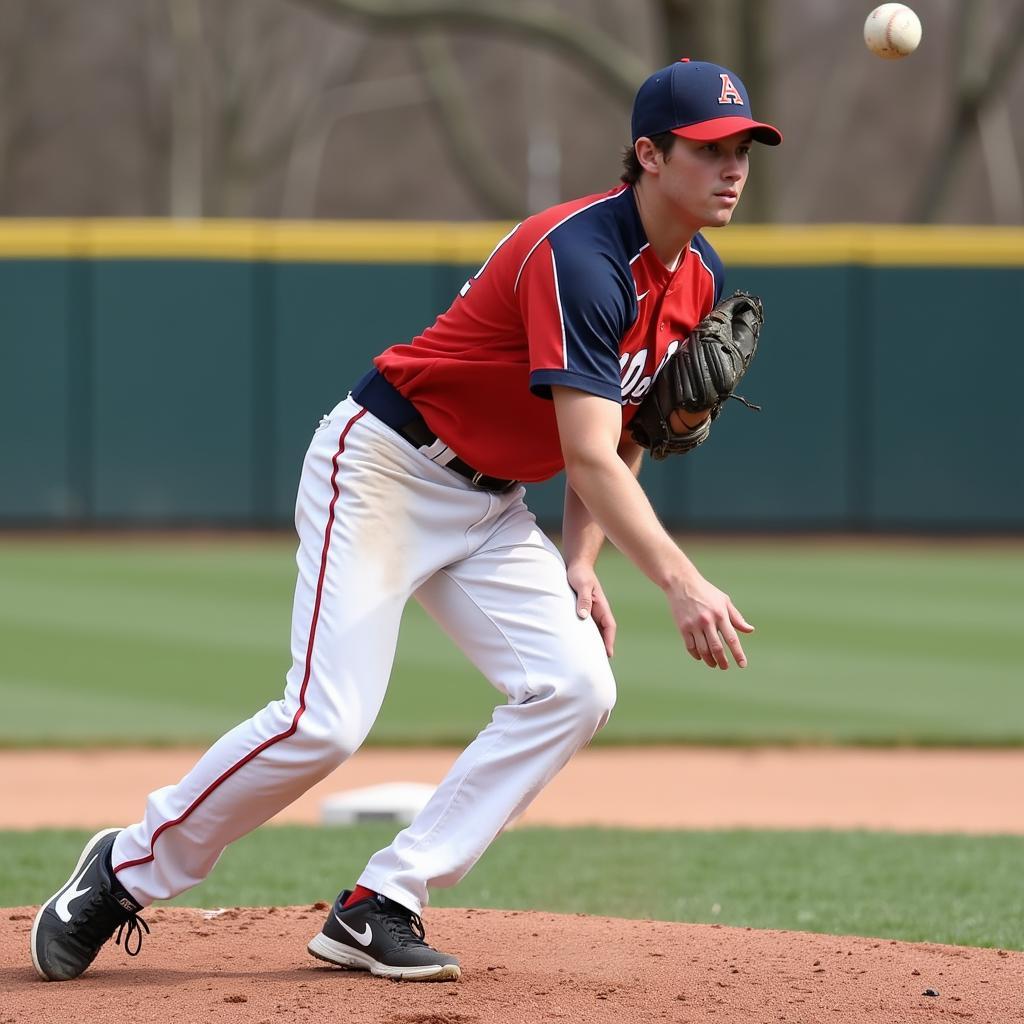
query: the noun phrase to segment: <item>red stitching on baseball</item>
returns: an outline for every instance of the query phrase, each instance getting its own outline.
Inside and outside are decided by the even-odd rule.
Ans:
[[[891,36],[891,32],[894,20],[900,15],[901,11],[897,8],[890,16],[887,22],[885,36],[887,47],[899,50],[894,45]]]

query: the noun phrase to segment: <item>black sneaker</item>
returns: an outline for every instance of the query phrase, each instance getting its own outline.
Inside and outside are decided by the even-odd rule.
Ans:
[[[417,981],[454,981],[460,978],[461,971],[457,959],[434,949],[425,942],[423,925],[419,916],[397,903],[380,894],[365,899],[346,909],[343,905],[351,893],[347,889],[339,895],[320,933],[309,942],[308,950],[314,957],[343,967],[368,970],[373,974],[398,980]]]
[[[136,915],[143,909],[116,881],[109,866],[110,853],[118,828],[102,830],[87,843],[67,883],[42,905],[34,921],[31,934],[31,952],[35,969],[44,980],[71,980],[83,973],[116,929],[118,945],[126,928],[124,947],[128,955],[135,956],[141,950],[143,928],[148,934],[148,925]]]

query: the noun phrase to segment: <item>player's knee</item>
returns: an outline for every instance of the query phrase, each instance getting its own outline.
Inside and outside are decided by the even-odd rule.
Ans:
[[[331,770],[339,765],[354,753],[362,743],[363,736],[351,723],[337,716],[323,716],[316,718],[303,716],[298,722],[295,739],[303,748],[308,760],[319,767]]]
[[[559,699],[568,706],[575,721],[579,722],[580,728],[591,733],[601,728],[608,719],[615,703],[616,693],[614,678],[609,668],[602,664],[588,670],[583,668],[567,676],[558,687]]]

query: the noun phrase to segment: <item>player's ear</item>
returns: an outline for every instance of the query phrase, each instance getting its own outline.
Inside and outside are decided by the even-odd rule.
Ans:
[[[634,150],[641,167],[645,172],[652,173],[658,173],[658,168],[657,155],[659,152],[658,148],[650,138],[644,136],[637,139],[634,145]]]

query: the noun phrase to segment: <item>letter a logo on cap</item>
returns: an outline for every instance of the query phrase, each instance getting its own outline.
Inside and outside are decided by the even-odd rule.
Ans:
[[[728,74],[722,73],[720,76],[722,83],[722,90],[718,102],[721,104],[733,104],[744,105],[743,99],[731,80]]]

